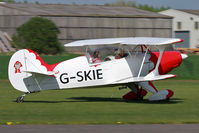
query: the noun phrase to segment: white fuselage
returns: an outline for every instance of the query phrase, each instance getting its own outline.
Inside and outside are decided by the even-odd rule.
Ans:
[[[27,88],[31,91],[35,90],[37,91],[51,89],[60,89],[75,88],[91,86],[99,86],[113,84],[118,81],[126,79],[130,77],[134,77],[138,76],[138,73],[142,62],[143,54],[138,55],[140,56],[134,57],[129,57],[103,62],[97,65],[95,64],[89,64],[87,59],[86,56],[82,56],[62,62],[59,64],[54,68],[55,76],[42,76],[36,75],[37,80],[37,84],[34,80],[30,80],[34,82]],[[140,76],[144,76],[145,75],[154,67],[152,62],[149,62],[149,59],[150,55],[147,55]]]

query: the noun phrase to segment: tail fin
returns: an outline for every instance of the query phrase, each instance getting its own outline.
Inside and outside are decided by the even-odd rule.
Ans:
[[[33,81],[31,80],[27,81],[28,77],[32,76],[32,73],[37,73],[45,75],[53,75],[54,71],[53,71],[56,64],[54,65],[49,65],[44,62],[39,56],[38,54],[33,51],[29,49],[24,49],[16,52],[11,58],[9,63],[8,70],[9,79],[14,88],[15,88],[20,91],[25,92],[30,92],[30,89],[29,91],[28,87]],[[26,83],[29,82],[31,83]]]

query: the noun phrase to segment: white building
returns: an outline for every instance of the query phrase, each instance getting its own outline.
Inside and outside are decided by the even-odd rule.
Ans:
[[[173,37],[180,38],[184,39],[184,42],[180,45],[176,45],[176,47],[187,48],[194,48],[199,47],[199,10],[181,10],[170,9],[160,12],[160,14],[171,16],[173,17]]]

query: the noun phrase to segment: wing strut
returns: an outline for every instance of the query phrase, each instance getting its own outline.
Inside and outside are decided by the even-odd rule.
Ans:
[[[142,71],[143,65],[148,51],[148,46],[145,53],[145,54],[143,58],[141,66],[138,74],[138,78],[139,78]]]
[[[165,45],[161,45],[159,46],[155,46],[159,49],[160,53],[156,66],[154,70],[147,75],[146,74],[146,78],[157,76],[159,75],[159,71],[158,70],[162,57],[164,51],[166,46]]]

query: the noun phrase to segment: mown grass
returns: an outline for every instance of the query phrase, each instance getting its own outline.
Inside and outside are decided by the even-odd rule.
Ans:
[[[183,60],[181,65],[179,65],[181,66],[176,68],[172,71],[170,72],[176,74],[177,74],[177,78],[175,79],[199,79],[199,55],[189,55],[189,57]]]
[[[11,122],[14,124],[115,124],[120,121],[123,124],[158,123],[199,123],[199,102],[198,98],[199,94],[199,80],[167,80],[155,82],[156,87],[159,89],[171,89],[176,93],[169,101],[157,102],[149,102],[147,98],[150,94],[142,101],[125,101],[120,98],[130,90],[127,89],[119,91],[117,87],[90,88],[88,89],[78,89],[49,91],[45,91],[38,93],[31,94],[25,97],[25,101],[22,103],[16,103],[15,99],[23,93],[15,90],[10,84],[8,80],[0,80],[0,92],[1,96],[0,105],[0,124],[6,124],[6,122]]]

